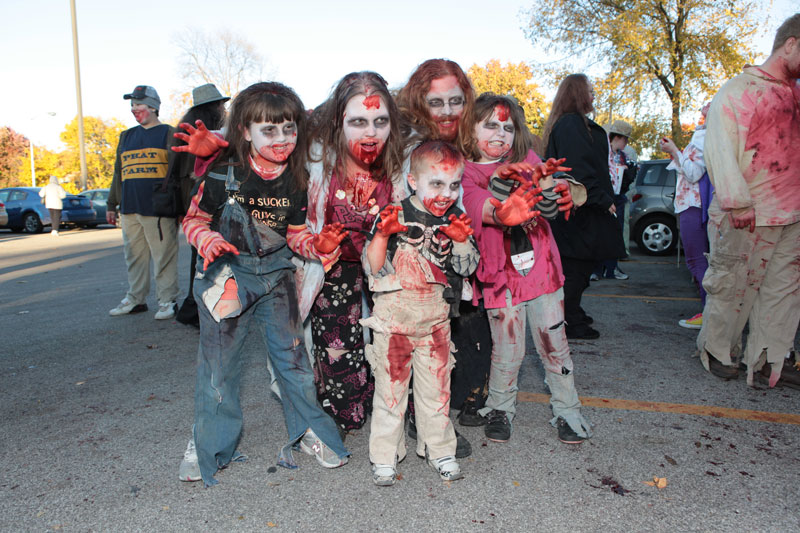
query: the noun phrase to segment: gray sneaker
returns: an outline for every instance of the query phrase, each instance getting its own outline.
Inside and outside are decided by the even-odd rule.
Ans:
[[[200,481],[202,478],[200,470],[193,436],[189,441],[182,461],[179,468],[179,478],[181,481],[190,482]]]
[[[314,455],[318,463],[325,468],[336,468],[345,465],[348,461],[347,457],[341,458],[319,439],[313,431],[309,428],[300,441],[300,447],[303,452],[309,455]]]
[[[427,462],[439,475],[442,480],[447,481],[453,481],[462,479],[464,476],[456,459],[452,456],[446,456],[436,459],[428,459]]]

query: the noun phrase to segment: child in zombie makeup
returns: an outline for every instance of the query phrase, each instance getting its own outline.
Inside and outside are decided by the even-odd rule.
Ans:
[[[330,269],[340,254],[339,244],[346,234],[340,225],[328,225],[315,235],[306,227],[305,110],[293,90],[278,83],[258,83],[242,91],[233,101],[227,124],[227,145],[212,162],[184,220],[183,229],[187,239],[199,252],[194,292],[200,314],[200,341],[196,387],[194,435],[181,465],[180,479],[214,485],[216,471],[244,457],[237,449],[242,427],[242,412],[239,400],[242,346],[251,323],[261,329],[268,349],[268,357],[279,384],[289,441],[281,450],[278,465],[296,469],[292,448],[298,446],[328,469],[346,464],[348,455],[333,421],[316,402],[313,374],[305,349],[294,277],[293,253],[314,258]],[[194,140],[185,134],[177,134],[189,142],[189,151]]]
[[[402,158],[399,114],[383,78],[374,72],[355,72],[344,76],[335,86],[329,98],[312,116],[313,129],[311,133],[308,226],[316,232],[326,224],[337,223],[350,232],[340,244],[341,254],[336,265],[326,273],[318,261],[305,261],[300,301],[301,313],[311,313],[306,328],[306,338],[313,357],[319,402],[334,418],[343,433],[362,428],[371,409],[374,385],[364,354],[364,332],[359,320],[369,314],[361,260],[365,239],[381,209],[393,201],[402,199],[401,170]]]
[[[372,316],[361,322],[373,330],[373,342],[365,348],[374,373],[376,386],[370,432],[370,459],[373,464],[373,481],[380,486],[393,485],[397,479],[396,464],[406,456],[403,427],[410,376],[413,368],[417,421],[417,454],[425,457],[443,480],[451,481],[464,477],[455,458],[456,440],[453,426],[449,418],[450,372],[454,361],[451,354],[450,325],[451,307],[460,302],[461,278],[474,272],[479,256],[471,238],[470,219],[454,205],[459,195],[463,158],[453,146],[440,141],[422,143],[411,155],[411,169],[407,179],[414,193],[399,204],[390,205],[383,209],[367,241],[362,260],[375,301]]]
[[[559,439],[567,443],[578,443],[591,436],[590,425],[580,413],[580,402],[574,385],[573,366],[566,336],[563,309],[563,277],[559,253],[547,220],[541,213],[548,212],[550,217],[568,216],[573,204],[582,205],[587,193],[582,185],[550,177],[556,170],[570,170],[559,166],[563,161],[549,160],[543,164],[531,147],[531,136],[523,134],[526,124],[523,109],[511,98],[484,92],[476,101],[474,111],[466,120],[473,130],[466,138],[464,148],[473,160],[466,163],[463,182],[465,208],[474,222],[475,236],[481,255],[477,276],[485,305],[488,311],[493,343],[488,398],[479,413],[486,417],[485,433],[488,439],[497,442],[508,442],[516,407],[518,373],[525,353],[526,321],[545,370],[545,381],[551,391],[552,425],[557,426]],[[512,212],[504,206],[521,186],[528,187],[532,185],[545,193],[555,204],[539,204],[534,211]]]

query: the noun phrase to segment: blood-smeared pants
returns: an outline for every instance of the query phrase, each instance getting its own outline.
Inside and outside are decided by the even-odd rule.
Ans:
[[[546,372],[561,375],[572,374],[573,366],[565,331],[562,288],[552,293],[542,295],[532,300],[515,305],[511,304],[511,292],[507,291],[505,308],[487,310],[493,343],[488,398],[485,407],[478,412],[484,416],[492,410],[505,411],[510,422],[515,415],[519,371],[526,351],[525,343],[526,319],[530,327],[535,346]],[[579,410],[581,404],[577,400],[577,394],[570,395],[569,405],[562,405],[559,397],[551,396],[551,404],[555,413],[560,414],[566,411]]]
[[[404,416],[408,401],[409,382],[412,368],[414,373],[413,387],[417,430],[417,455],[424,456],[427,447],[428,458],[434,459],[455,454],[456,446],[455,432],[449,416],[450,377],[454,362],[450,342],[449,306],[442,297],[441,286],[434,286],[435,290],[417,291],[405,289],[376,295],[373,316],[365,322],[373,331],[373,342],[365,347],[365,353],[374,373],[375,385],[369,442],[371,462],[377,464],[394,464],[405,457]]]
[[[800,222],[784,226],[758,226],[752,234],[746,229],[734,229],[726,215],[718,225],[709,219],[708,230],[711,253],[708,267],[702,283],[707,293],[702,326],[696,344],[707,367],[706,351],[725,365],[733,364],[731,354],[740,343],[744,326],[749,318],[749,335],[743,359],[748,368],[748,383],[752,383],[753,372],[760,369],[764,361],[772,365],[773,372],[780,372],[785,355],[791,348],[800,320]]]

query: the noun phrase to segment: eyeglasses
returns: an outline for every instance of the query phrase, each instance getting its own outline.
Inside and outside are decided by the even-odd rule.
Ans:
[[[448,99],[448,105],[452,108],[459,107],[463,106],[465,101],[464,97],[458,96],[460,97],[452,97]],[[440,108],[444,107],[444,100],[436,98],[427,101],[428,106],[431,108]]]

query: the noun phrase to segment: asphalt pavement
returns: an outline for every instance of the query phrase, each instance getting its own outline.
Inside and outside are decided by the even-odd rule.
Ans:
[[[632,251],[632,260],[620,264],[631,279],[594,282],[585,295],[584,306],[603,335],[597,340],[572,342],[576,385],[584,403],[583,413],[594,425],[594,437],[579,446],[560,444],[551,425],[542,368],[530,339],[520,378],[520,401],[511,439],[506,445],[487,441],[481,428],[456,427],[473,443],[473,456],[461,461],[465,479],[445,484],[413,451],[399,467],[401,478],[393,488],[374,487],[368,457],[368,428],[348,437],[345,444],[353,454],[347,466],[325,471],[310,457],[298,452],[299,470],[275,468],[277,453],[287,437],[281,407],[269,390],[260,334],[252,331],[246,349],[242,394],[245,428],[240,448],[250,459],[217,473],[217,487],[178,481],[178,468],[192,425],[197,330],[170,320],[154,321],[157,302],[151,292],[148,313],[110,318],[127,287],[120,230],[109,227],[90,230],[65,230],[57,237],[0,232],[0,394],[3,407],[0,437],[0,530],[5,531],[572,531],[800,531],[800,415],[800,391],[717,379],[704,371],[694,353],[695,331],[679,328],[676,322],[701,310],[686,267],[674,257],[655,258]],[[180,264],[182,300],[188,287],[189,248],[181,236]],[[659,478],[662,488],[645,484]]]

